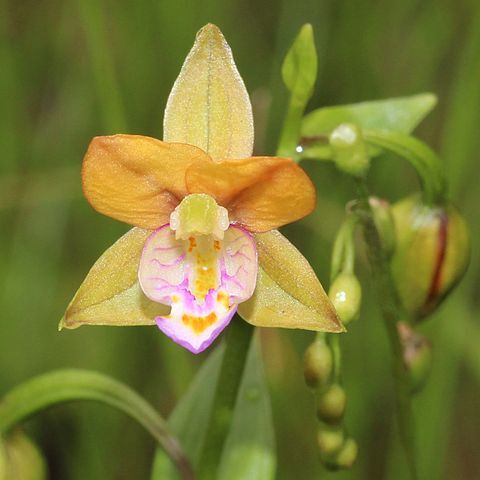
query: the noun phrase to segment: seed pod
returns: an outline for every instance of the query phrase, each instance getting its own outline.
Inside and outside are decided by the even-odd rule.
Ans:
[[[463,218],[457,209],[451,203],[441,207],[433,207],[423,204],[419,196],[415,195],[402,200],[392,207],[392,213],[395,221],[396,249],[392,259],[392,272],[401,302],[407,311],[418,320],[431,313],[461,279],[468,264],[470,252],[470,241],[467,227]]]
[[[393,254],[395,246],[395,225],[389,202],[383,199],[375,197],[369,197],[369,203],[373,213],[374,222],[379,234],[384,249],[388,257],[389,257]]]
[[[323,339],[316,339],[306,350],[304,356],[304,373],[305,381],[309,387],[316,389],[327,384],[331,374],[333,361],[330,347],[325,342]]]
[[[338,424],[341,420],[344,414],[346,405],[346,395],[344,389],[338,384],[334,384],[330,386],[317,397],[317,415],[319,419],[329,424]]]
[[[330,457],[334,455],[339,452],[344,443],[344,433],[342,428],[337,426],[331,426],[324,424],[322,424],[319,429],[317,435],[317,441],[320,453],[323,458]]]
[[[411,393],[418,393],[424,386],[430,374],[432,363],[432,348],[431,343],[426,337],[415,331],[405,322],[399,322],[397,327],[403,350],[403,362],[408,371],[409,375]]]
[[[27,436],[22,433],[17,431],[0,440],[0,480],[47,480],[45,463],[40,453],[35,445],[31,442]]]
[[[356,276],[351,273],[344,272],[336,277],[329,291],[329,297],[333,304],[342,323],[346,325],[357,318],[360,310],[362,293],[360,284]]]

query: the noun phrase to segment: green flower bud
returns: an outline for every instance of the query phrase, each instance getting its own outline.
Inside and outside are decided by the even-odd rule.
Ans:
[[[432,361],[432,349],[431,342],[424,336],[414,331],[409,325],[404,322],[399,322],[397,326],[399,335],[403,349],[403,362],[409,373],[410,387],[411,393],[417,393],[422,389],[426,382],[431,371]]]
[[[470,243],[467,225],[459,212],[451,203],[441,207],[430,207],[422,203],[419,196],[411,196],[399,202],[392,207],[396,234],[396,249],[392,259],[392,272],[401,302],[410,314],[419,319],[429,314],[436,308],[462,277],[467,267],[470,253]]]
[[[17,431],[0,441],[0,480],[46,480],[47,476],[45,463],[40,453],[35,445],[22,433]]]
[[[344,433],[342,428],[337,426],[331,426],[322,424],[318,431],[317,436],[317,441],[320,453],[323,458],[330,457],[339,452],[344,443]]]
[[[356,441],[350,437],[345,442],[341,450],[335,457],[333,461],[337,468],[344,469],[348,469],[352,467],[357,457],[358,453],[358,447]]]
[[[389,257],[393,254],[395,246],[395,226],[389,202],[383,199],[375,197],[369,197],[369,203],[373,213],[373,217],[375,225],[379,233],[382,245],[388,257]]]
[[[323,339],[317,339],[306,349],[304,356],[304,373],[305,381],[309,387],[316,389],[327,384],[331,374],[333,361],[332,357],[332,353],[330,348]]]
[[[317,415],[320,420],[330,424],[336,424],[340,422],[344,414],[346,405],[346,395],[344,389],[338,384],[334,384],[330,386],[319,395],[317,399]]]
[[[362,293],[360,284],[356,276],[351,273],[344,272],[336,277],[329,291],[329,297],[337,312],[337,313],[343,324],[347,324],[358,317],[360,309]]]
[[[370,162],[365,142],[364,143],[362,132],[360,128],[353,124],[345,123],[340,125],[330,134],[329,141],[334,153],[334,160],[337,167],[341,170],[351,175],[358,177],[364,176],[369,167]]]

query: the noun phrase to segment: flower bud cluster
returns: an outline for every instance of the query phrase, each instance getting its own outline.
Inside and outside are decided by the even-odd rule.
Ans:
[[[346,434],[343,422],[347,399],[345,391],[340,382],[337,373],[339,366],[334,363],[339,360],[333,354],[331,346],[327,342],[325,336],[320,336],[306,349],[304,357],[304,369],[305,381],[314,393],[316,404],[316,412],[319,423],[317,438],[317,443],[321,460],[328,469],[350,468],[354,462],[357,454],[356,442]]]

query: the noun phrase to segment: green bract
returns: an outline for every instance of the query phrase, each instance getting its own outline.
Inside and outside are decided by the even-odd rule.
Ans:
[[[306,23],[300,31],[285,58],[282,67],[282,77],[285,84],[291,93],[293,100],[305,105],[311,96],[315,85],[317,74],[317,55],[314,41],[312,25]]]
[[[335,128],[344,123],[352,123],[363,129],[377,129],[387,131],[393,131],[401,133],[410,133],[424,119],[437,103],[435,95],[428,93],[413,96],[372,101],[329,107],[322,107],[307,114],[302,120],[301,133],[308,147],[305,156],[323,159],[332,159],[332,152],[329,144],[315,144],[315,138],[320,137],[328,137]],[[368,151],[370,156],[379,154],[382,149],[370,147]]]

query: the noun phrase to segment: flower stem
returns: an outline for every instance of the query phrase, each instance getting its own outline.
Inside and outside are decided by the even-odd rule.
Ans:
[[[210,418],[200,456],[197,474],[197,480],[212,480],[216,478],[224,444],[229,431],[237,397],[245,366],[248,351],[254,329],[252,326],[236,315],[228,329],[225,350],[219,378],[217,385]]]
[[[374,285],[387,332],[393,356],[393,374],[394,378],[397,408],[397,417],[401,442],[405,451],[412,479],[416,480],[418,478],[416,465],[414,423],[411,402],[408,373],[403,362],[403,352],[397,330],[397,324],[400,319],[399,313],[401,309],[395,288],[392,281],[389,263],[373,219],[373,213],[368,201],[368,188],[363,180],[358,180],[358,188],[360,200],[356,210],[363,228],[365,241],[367,248],[367,255],[371,266]]]
[[[101,402],[116,408],[122,411],[139,422],[158,442],[176,465],[182,479],[190,480],[194,478],[189,462],[176,438],[170,432],[166,423],[153,407],[135,392],[125,385],[102,374],[81,370],[70,369],[51,372],[31,379],[17,386],[7,393],[0,401],[0,435],[4,435],[17,424],[45,409],[58,404],[81,400],[91,400]]]
[[[436,153],[427,145],[421,141],[409,135],[396,132],[377,130],[364,130],[363,134],[366,142],[371,145],[377,147],[390,151],[409,161],[411,165],[415,168],[420,179],[427,203],[434,205],[442,204],[445,200],[446,192],[446,184],[441,162]]]

